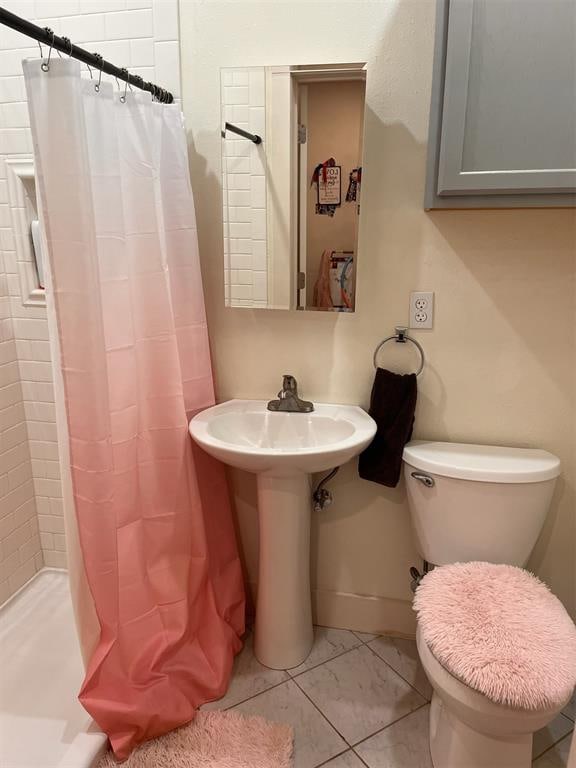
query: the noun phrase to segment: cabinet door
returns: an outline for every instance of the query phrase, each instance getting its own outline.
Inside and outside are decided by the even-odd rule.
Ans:
[[[435,196],[514,196],[513,205],[522,205],[521,196],[554,195],[555,205],[573,204],[573,198],[560,195],[576,191],[576,0],[446,0],[444,28],[439,23],[439,32],[444,34],[443,91],[437,101],[437,151]],[[511,199],[495,203],[505,207]]]

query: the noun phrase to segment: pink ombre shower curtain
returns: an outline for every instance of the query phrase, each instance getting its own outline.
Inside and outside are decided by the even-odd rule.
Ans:
[[[99,638],[89,660],[79,700],[109,736],[117,756],[124,759],[135,745],[190,720],[199,704],[223,694],[244,627],[243,583],[222,467],[192,446],[187,427],[190,414],[215,402],[184,130],[179,106],[153,103],[148,93],[127,91],[125,104],[111,84],[81,79],[79,62],[52,58],[48,73],[41,70],[41,61],[25,61],[24,68],[34,143],[36,174],[51,275],[49,297],[57,322],[64,395],[74,504],[83,564],[99,625]]]

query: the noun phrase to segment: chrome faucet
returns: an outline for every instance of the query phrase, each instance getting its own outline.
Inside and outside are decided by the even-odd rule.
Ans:
[[[312,402],[301,400],[298,395],[297,382],[293,375],[283,375],[283,382],[282,389],[278,394],[278,399],[269,401],[267,407],[269,411],[282,412],[309,413],[314,410],[314,406]]]

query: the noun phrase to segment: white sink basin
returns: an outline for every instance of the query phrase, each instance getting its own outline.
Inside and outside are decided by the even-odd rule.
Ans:
[[[232,400],[200,412],[190,421],[190,432],[195,441],[211,455],[232,466],[252,472],[273,474],[312,473],[320,472],[342,465],[362,451],[371,442],[377,426],[369,415],[359,407],[348,405],[316,404],[312,413],[271,412],[267,410],[267,402],[255,400]]]
[[[376,432],[376,423],[360,407],[345,405],[316,404],[312,413],[269,412],[266,401],[250,400],[232,400],[205,410],[194,417],[189,426],[191,436],[207,453],[232,466],[257,473],[259,520],[259,568],[255,631],[255,654],[261,663],[272,668],[287,669],[301,664],[310,652],[313,640],[310,583],[310,518],[312,507],[310,475],[342,465],[358,454],[370,443]]]

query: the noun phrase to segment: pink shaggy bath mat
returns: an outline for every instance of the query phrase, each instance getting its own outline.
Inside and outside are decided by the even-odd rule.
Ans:
[[[480,562],[470,562],[438,567],[426,575],[417,589],[414,604],[422,637],[438,661],[453,675],[494,702],[518,708],[534,710],[555,707],[568,700],[576,683],[576,627],[560,602],[541,581],[528,572],[518,567]]]
[[[260,717],[246,716],[226,711],[200,711],[192,723],[158,738],[145,743],[135,750],[127,760],[119,765],[111,753],[106,754],[97,764],[96,768],[148,768],[290,768],[293,743],[293,732],[291,726],[269,722]]]

